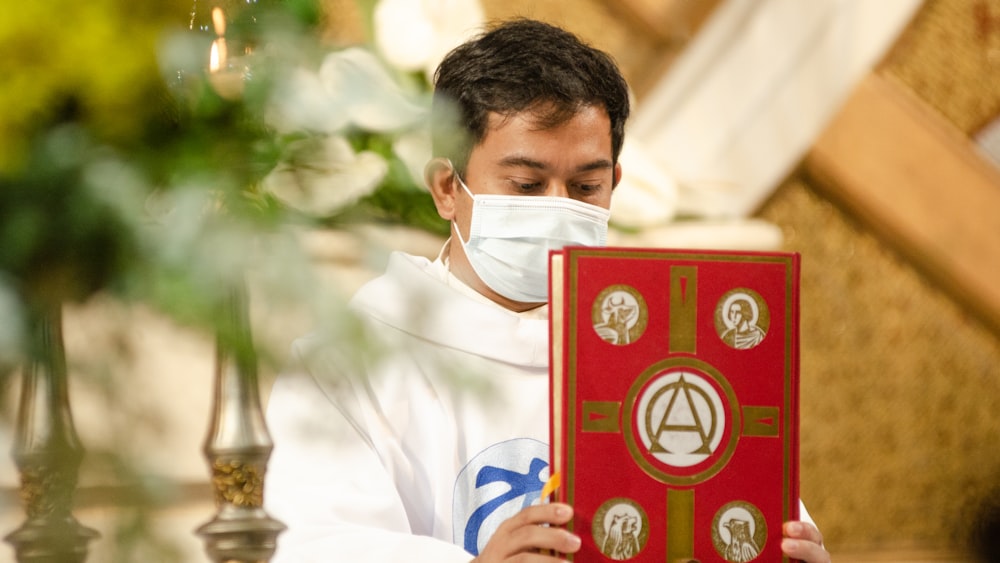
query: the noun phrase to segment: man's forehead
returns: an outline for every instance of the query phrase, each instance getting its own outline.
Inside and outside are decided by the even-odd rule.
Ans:
[[[614,169],[615,164],[612,155],[612,139],[610,121],[603,107],[592,105],[572,106],[573,111],[557,123],[549,120],[536,108],[509,114],[493,112],[488,115],[488,126],[484,134],[470,150],[470,160],[511,169],[524,168],[543,170],[559,169],[565,172],[584,173]]]
[[[505,128],[516,122],[520,122],[528,125],[531,130],[542,130],[553,127],[551,125],[547,127],[543,126],[542,122],[535,113],[527,110],[524,110],[519,112],[507,113],[490,112],[488,115],[487,125],[484,138],[490,134]]]
[[[607,117],[607,112],[602,106],[587,104],[568,106],[559,105],[552,102],[540,102],[522,110],[502,113],[489,111],[488,116],[486,134],[492,131],[498,130],[516,122],[524,123],[531,130],[542,131],[558,127],[568,122],[576,116],[595,109]]]

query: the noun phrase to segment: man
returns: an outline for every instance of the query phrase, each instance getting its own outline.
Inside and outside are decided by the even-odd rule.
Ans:
[[[618,163],[629,107],[627,87],[612,59],[562,30],[536,21],[518,20],[500,26],[448,54],[436,74],[434,157],[424,173],[440,215],[452,224],[452,236],[435,261],[394,253],[384,275],[364,286],[352,300],[365,342],[331,346],[318,336],[298,343],[305,370],[279,378],[269,399],[268,420],[275,442],[266,489],[268,509],[290,527],[280,539],[276,561],[540,562],[561,560],[545,552],[575,553],[581,540],[561,527],[573,517],[570,505],[537,503],[548,471],[548,345],[546,264],[548,249],[570,244],[603,245],[612,190],[622,175]],[[785,552],[805,561],[829,561],[812,523],[786,523]]]

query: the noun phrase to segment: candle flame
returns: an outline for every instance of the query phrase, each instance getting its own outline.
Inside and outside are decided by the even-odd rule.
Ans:
[[[224,11],[219,7],[217,6],[212,9],[212,19],[215,32],[220,37],[225,35],[226,31],[226,21]]]
[[[212,42],[210,52],[209,67],[209,71],[213,73],[220,71],[226,62],[227,58],[226,44],[224,38],[218,38]]]

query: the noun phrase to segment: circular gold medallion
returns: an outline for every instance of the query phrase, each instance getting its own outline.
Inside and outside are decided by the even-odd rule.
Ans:
[[[694,358],[676,357],[653,364],[635,380],[627,393],[623,407],[629,422],[622,428],[626,444],[633,459],[647,474],[665,483],[684,485],[699,483],[715,475],[724,468],[735,451],[741,426],[741,410],[733,389],[726,378],[712,366]]]
[[[716,514],[713,520],[711,534],[714,547],[721,557],[728,561],[736,563],[745,563],[756,559],[763,550],[767,539],[767,525],[762,513],[755,505],[743,501],[733,501],[723,506]]]
[[[639,504],[628,498],[612,498],[602,504],[595,514],[592,525],[592,535],[598,549],[607,557],[614,560],[626,560],[635,557],[645,548],[649,535],[649,523],[647,515]]]
[[[715,326],[717,334],[724,343],[734,349],[743,350],[751,349],[759,345],[766,337],[770,322],[769,309],[766,302],[756,291],[746,288],[735,288],[724,294],[717,303],[715,311]]]
[[[627,345],[639,339],[644,332],[648,323],[648,308],[641,294],[635,289],[629,286],[621,284],[614,284],[601,291],[595,299],[592,306],[592,316],[593,328],[601,339],[611,344],[621,346]]]

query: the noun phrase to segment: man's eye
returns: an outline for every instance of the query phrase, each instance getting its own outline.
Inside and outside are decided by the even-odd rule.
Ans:
[[[514,185],[517,190],[524,193],[530,193],[538,191],[542,186],[542,184],[538,182],[527,183],[521,182],[514,182]]]
[[[602,184],[577,184],[576,189],[580,194],[590,195],[598,193],[602,190]]]

